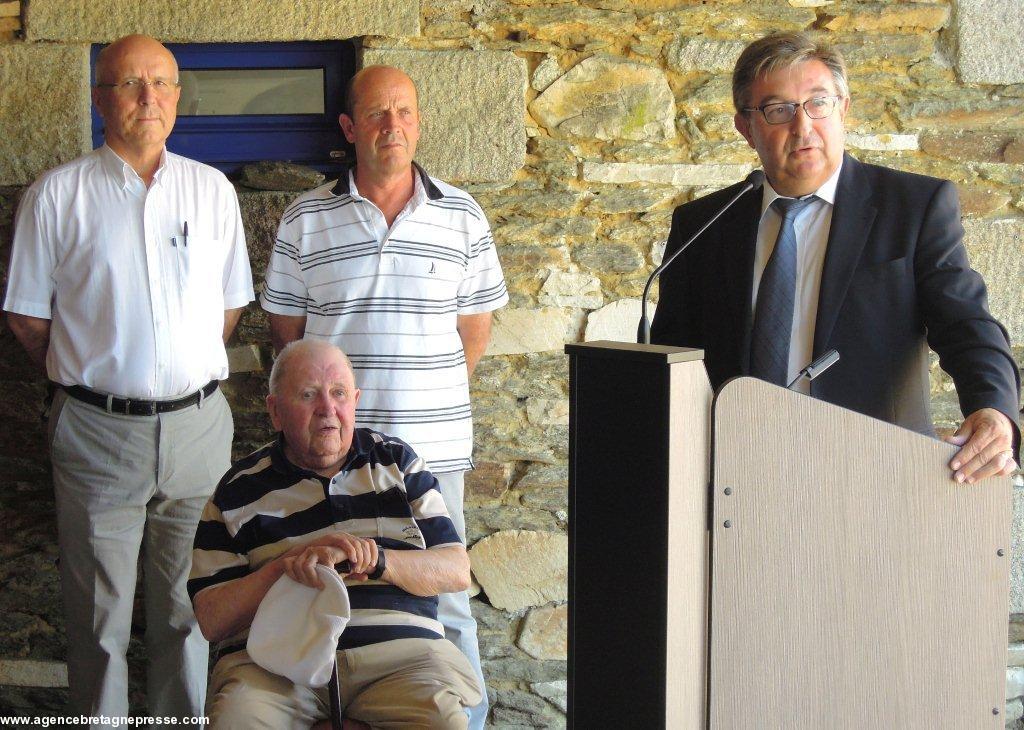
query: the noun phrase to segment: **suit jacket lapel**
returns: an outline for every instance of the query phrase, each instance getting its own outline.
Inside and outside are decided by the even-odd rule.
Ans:
[[[749,352],[752,322],[752,312],[751,297],[754,261],[763,194],[760,189],[748,193],[738,200],[733,209],[725,213],[721,244],[728,253],[725,265],[725,280],[721,282],[725,299],[732,313],[729,321],[742,322],[739,371],[745,374],[749,371]]]
[[[818,357],[826,351],[829,340],[858,262],[868,238],[876,215],[876,207],[871,203],[872,191],[864,173],[860,162],[845,154],[838,184],[821,279],[813,345],[813,357]]]

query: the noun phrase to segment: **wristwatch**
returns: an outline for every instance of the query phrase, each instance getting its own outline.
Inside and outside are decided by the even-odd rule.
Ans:
[[[378,546],[378,556],[376,565],[373,571],[366,576],[370,579],[377,580],[381,578],[385,570],[386,562],[384,549]],[[352,569],[350,561],[347,559],[334,565],[334,567],[339,573],[346,574],[350,573]]]
[[[385,571],[386,565],[385,551],[382,547],[378,546],[378,555],[376,567],[372,572],[368,574],[368,578],[372,580],[379,580]]]

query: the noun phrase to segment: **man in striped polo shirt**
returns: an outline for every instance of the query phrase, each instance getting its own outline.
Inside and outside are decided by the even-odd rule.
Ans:
[[[489,340],[491,312],[509,300],[490,230],[482,210],[468,194],[431,177],[413,161],[420,130],[416,88],[407,75],[394,67],[368,66],[353,77],[339,123],[356,150],[356,165],[338,180],[300,196],[284,213],[269,265],[261,304],[268,312],[275,349],[302,337],[329,340],[347,351],[364,391],[356,417],[360,425],[398,436],[415,448],[436,477],[450,514],[464,540],[463,472],[471,467],[472,433],[468,381]],[[467,656],[481,677],[475,627],[466,593],[441,596],[439,615],[448,636]],[[480,705],[471,711],[471,728],[481,728],[487,715],[486,693]]]
[[[307,339],[285,347],[273,366],[267,403],[279,439],[232,465],[206,506],[196,534],[189,591],[200,627],[209,640],[218,642],[218,661],[211,678],[208,714],[216,728],[307,727],[328,716],[327,690],[302,687],[255,664],[246,650],[247,632],[262,598],[283,573],[304,584],[321,588],[314,566],[350,561],[352,572],[344,577],[353,610],[338,645],[339,680],[346,717],[378,727],[468,727],[464,707],[478,703],[481,691],[469,661],[445,638],[436,614],[439,592],[464,590],[470,581],[469,559],[449,517],[433,476],[405,442],[355,425],[355,409],[360,397],[349,362],[337,347]]]

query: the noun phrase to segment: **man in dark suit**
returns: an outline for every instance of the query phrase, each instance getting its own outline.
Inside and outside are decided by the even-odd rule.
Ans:
[[[746,193],[662,275],[660,301],[652,327],[653,342],[702,348],[713,388],[734,376],[754,375],[785,386],[809,361],[835,348],[842,358],[825,376],[800,386],[812,396],[922,433],[933,433],[929,410],[928,346],[938,353],[941,367],[953,377],[965,420],[949,441],[962,447],[949,463],[955,480],[968,483],[1015,470],[1020,437],[1017,423],[1020,381],[1004,328],[988,312],[984,281],[969,265],[963,244],[957,193],[950,182],[861,163],[844,153],[844,121],[850,103],[844,59],[836,52],[800,33],[779,33],[754,41],[740,56],[732,78],[736,128],[759,155],[767,180],[762,190]],[[666,252],[670,256],[740,190],[739,184],[676,208]]]

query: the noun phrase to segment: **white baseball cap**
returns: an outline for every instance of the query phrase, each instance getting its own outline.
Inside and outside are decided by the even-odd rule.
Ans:
[[[247,644],[248,653],[255,663],[270,672],[286,677],[296,684],[309,687],[323,687],[330,681],[338,640],[350,618],[350,604],[347,590],[341,577],[332,567],[317,564],[316,569],[324,588],[319,589],[298,583],[285,574],[278,579],[262,599],[250,628]]]

